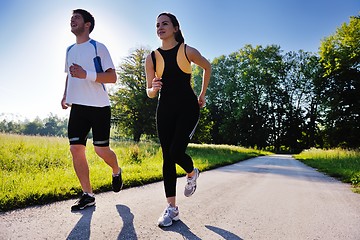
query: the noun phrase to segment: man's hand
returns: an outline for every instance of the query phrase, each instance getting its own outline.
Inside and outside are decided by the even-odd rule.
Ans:
[[[62,109],[67,109],[68,108],[68,104],[66,102],[66,96],[63,96],[62,101],[61,99],[61,103]]]
[[[74,63],[70,66],[69,71],[70,69],[70,74],[73,78],[74,77],[82,79],[85,79],[86,77],[86,72],[81,66]]]

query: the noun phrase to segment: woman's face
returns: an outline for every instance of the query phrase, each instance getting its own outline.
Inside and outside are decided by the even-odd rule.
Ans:
[[[158,37],[162,40],[173,37],[174,39],[175,37],[175,35],[174,35],[177,31],[178,27],[174,27],[169,17],[165,15],[161,15],[161,16],[157,18],[156,28]]]

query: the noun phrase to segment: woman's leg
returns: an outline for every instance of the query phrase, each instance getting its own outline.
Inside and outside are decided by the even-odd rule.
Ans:
[[[159,103],[157,110],[157,127],[158,135],[160,142],[162,150],[163,158],[163,178],[166,198],[171,198],[176,196],[176,165],[175,161],[171,158],[170,153],[171,142],[173,141],[174,135],[174,128],[175,130],[174,119],[172,112],[172,107],[165,104]]]
[[[192,158],[187,154],[186,155],[186,150],[190,140],[196,129],[199,119],[199,107],[196,101],[196,105],[191,105],[182,110],[182,113],[178,117],[176,121],[176,125],[172,143],[170,147],[170,158],[172,159],[189,174],[193,174],[194,167]]]

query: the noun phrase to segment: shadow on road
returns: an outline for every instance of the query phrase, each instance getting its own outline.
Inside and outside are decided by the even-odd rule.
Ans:
[[[165,228],[161,228],[165,231],[169,231],[178,233],[183,236],[184,239],[198,240],[202,240],[193,233],[191,232],[189,227],[184,223],[180,220],[175,222],[170,226]]]
[[[291,155],[272,155],[268,156],[264,156],[251,159],[220,168],[216,171],[220,171],[232,173],[236,173],[247,172],[262,175],[266,174],[279,175],[285,176],[291,178],[308,181],[325,182],[336,183],[333,179],[322,173],[321,173],[299,161],[291,157]]]
[[[67,240],[77,239],[90,239],[90,234],[91,230],[90,229],[92,216],[94,211],[95,211],[96,206],[92,206],[85,209],[76,213],[82,214],[82,216],[77,223],[70,233],[67,238]]]
[[[205,227],[221,236],[222,237],[227,240],[243,240],[243,239],[232,233],[223,229],[217,227],[206,225],[205,226]]]
[[[134,215],[131,213],[130,208],[124,205],[119,205],[116,205],[117,210],[119,214],[123,221],[123,226],[121,230],[117,239],[120,240],[130,240],[128,239],[136,240],[138,239],[137,236],[134,226],[133,219],[134,221]]]

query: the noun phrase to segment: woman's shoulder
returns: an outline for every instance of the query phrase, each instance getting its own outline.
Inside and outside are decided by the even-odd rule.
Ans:
[[[197,55],[201,53],[194,47],[192,47],[187,44],[185,44],[185,50],[187,55],[190,56]]]

